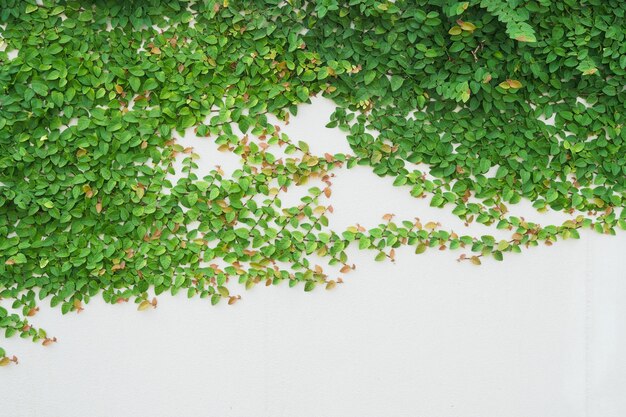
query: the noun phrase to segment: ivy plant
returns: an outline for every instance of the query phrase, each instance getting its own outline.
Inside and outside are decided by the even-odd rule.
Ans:
[[[626,227],[625,26],[626,3],[619,0],[474,0],[470,1],[290,0],[116,1],[0,0],[0,298],[0,328],[6,337],[17,335],[49,346],[57,340],[31,323],[43,299],[67,313],[80,312],[95,295],[110,303],[135,302],[139,311],[157,307],[157,295],[167,292],[207,298],[211,304],[238,302],[241,292],[258,284],[333,289],[354,267],[345,251],[350,245],[371,252],[376,261],[395,260],[395,249],[408,245],[419,255],[430,249],[461,251],[458,260],[480,265],[487,257],[500,261],[509,253],[578,236],[583,227],[608,235]],[[509,238],[456,233],[435,220],[401,219],[385,213],[380,225],[368,230],[357,224],[341,231],[329,228],[333,178],[339,171],[367,165],[376,175],[394,177],[394,185],[471,223],[479,223],[508,232]],[[326,126],[345,130],[352,154],[313,154],[306,142],[286,136],[272,118],[285,122],[316,94],[331,98],[337,106]],[[239,158],[242,165],[228,176],[218,167],[198,178],[199,156],[175,140],[188,130]],[[569,218],[561,224],[540,225],[509,214],[509,207],[528,199],[538,211],[563,211]],[[285,194],[297,186],[309,190],[297,205],[283,204]],[[0,348],[0,365],[17,364],[17,358]],[[184,161],[179,173],[175,168],[177,158]]]

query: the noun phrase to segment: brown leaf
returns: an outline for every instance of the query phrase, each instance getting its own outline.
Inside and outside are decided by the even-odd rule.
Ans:
[[[345,274],[346,273],[350,272],[353,269],[348,265],[344,265],[340,270],[340,272]]]
[[[57,342],[57,338],[55,337],[51,338],[45,338],[43,342],[42,343],[43,346],[48,346],[52,344]]]
[[[125,261],[123,261],[119,263],[112,266],[111,270],[114,272],[118,270],[122,270],[125,269],[126,265]]]

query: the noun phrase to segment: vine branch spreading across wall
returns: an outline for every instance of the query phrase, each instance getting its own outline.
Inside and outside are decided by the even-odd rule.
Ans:
[[[66,1],[0,0],[0,296],[12,305],[0,309],[0,328],[7,338],[16,335],[49,345],[57,340],[30,323],[44,297],[65,313],[79,310],[98,293],[109,303],[134,301],[140,310],[156,307],[155,295],[168,292],[208,298],[211,304],[237,302],[233,282],[248,288],[258,284],[334,288],[353,267],[345,251],[351,245],[371,251],[377,260],[394,259],[396,247],[412,246],[418,254],[431,249],[463,249],[459,260],[480,264],[486,257],[501,260],[507,253],[578,236],[581,227],[612,235],[618,227],[625,228],[626,146],[625,137],[626,3],[620,0],[538,0],[408,1],[348,0]],[[394,177],[394,185],[453,213],[468,224],[479,223],[509,232],[509,239],[458,234],[437,223],[385,216],[383,224],[368,230],[359,226],[336,231],[328,227],[333,175],[357,165],[369,166],[377,175]],[[312,154],[307,144],[284,134],[271,120],[274,116],[285,122],[314,95],[328,97],[337,107],[327,125],[345,130],[353,154]],[[198,155],[177,143],[173,133],[189,130],[241,158],[240,168],[228,176],[217,167],[202,179],[197,177]],[[564,223],[542,226],[509,214],[508,207],[526,199],[537,209],[570,213]],[[284,206],[280,199],[296,185],[310,189],[298,206]],[[184,156],[182,179],[173,180],[175,157]],[[18,361],[0,348],[0,366]],[[315,265],[313,258],[323,258],[329,266]]]

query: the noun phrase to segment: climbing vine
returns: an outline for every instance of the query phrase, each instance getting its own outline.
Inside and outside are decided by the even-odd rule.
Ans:
[[[488,256],[500,261],[507,253],[578,236],[583,227],[608,235],[626,227],[626,137],[624,132],[626,56],[625,3],[619,0],[448,1],[300,0],[113,1],[0,0],[0,298],[11,303],[0,308],[0,328],[7,338],[16,335],[49,345],[57,340],[30,323],[44,298],[65,313],[80,312],[94,295],[110,303],[135,302],[139,311],[157,306],[156,296],[165,292],[208,298],[211,304],[238,302],[238,290],[260,284],[334,288],[354,267],[345,251],[349,246],[371,251],[376,260],[394,260],[397,247],[412,246],[418,255],[430,249],[460,249],[458,260],[479,264]],[[333,179],[337,172],[359,165],[369,166],[377,175],[394,177],[394,185],[436,207],[445,208],[468,224],[479,223],[508,232],[509,238],[457,234],[440,223],[385,215],[380,225],[368,230],[357,224],[342,231],[329,228]],[[281,126],[316,94],[328,97],[338,105],[327,125],[345,131],[353,154],[313,154],[306,143],[281,132]],[[217,167],[202,179],[197,176],[199,156],[176,141],[188,130],[240,158],[240,168],[228,175]],[[571,216],[561,224],[543,226],[509,214],[509,207],[528,199],[538,211],[562,211]],[[283,204],[285,194],[296,187],[308,190],[298,205]],[[18,361],[0,348],[0,366]],[[183,159],[182,173],[175,170],[176,159]]]

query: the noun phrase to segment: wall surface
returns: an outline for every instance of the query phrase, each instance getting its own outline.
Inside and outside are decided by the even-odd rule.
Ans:
[[[21,364],[0,370],[1,416],[5,417],[207,417],[624,417],[626,411],[626,303],[626,232],[612,237],[586,232],[580,240],[570,240],[505,257],[504,263],[488,259],[481,267],[455,261],[461,252],[431,251],[416,256],[411,249],[399,250],[396,263],[373,261],[374,253],[352,251],[357,268],[337,290],[304,293],[301,288],[259,286],[242,294],[244,298],[236,305],[211,307],[207,300],[160,295],[158,309],[138,313],[134,304],[110,306],[96,298],[81,314],[61,315],[60,310],[46,307],[32,320],[60,340],[48,349],[20,339],[2,340],[5,349],[20,356]],[[358,223],[368,227],[377,225],[385,213],[395,213],[398,219],[442,220],[443,225],[464,233],[466,227],[444,210],[430,208],[427,201],[412,199],[406,189],[392,187],[390,178],[379,178],[366,168],[340,171],[334,180],[331,225],[337,229]],[[349,151],[344,134],[324,127],[333,105],[318,99],[313,105],[301,106],[300,113],[284,130],[294,138],[309,141],[313,152]],[[200,176],[219,162],[228,172],[238,166],[236,158],[218,153],[210,140],[187,136],[180,141],[202,155]],[[541,216],[526,206],[513,211],[544,223],[565,218],[558,213]],[[491,229],[473,226],[471,232],[494,234]]]

